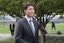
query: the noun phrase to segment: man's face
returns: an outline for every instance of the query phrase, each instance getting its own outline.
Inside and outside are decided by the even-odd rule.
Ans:
[[[33,17],[34,13],[34,7],[32,6],[28,6],[26,10],[24,10],[24,11],[28,17]]]

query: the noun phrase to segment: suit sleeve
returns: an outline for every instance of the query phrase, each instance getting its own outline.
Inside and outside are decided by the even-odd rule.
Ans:
[[[18,21],[16,28],[15,39],[15,43],[29,43],[23,39],[23,25],[19,22]]]

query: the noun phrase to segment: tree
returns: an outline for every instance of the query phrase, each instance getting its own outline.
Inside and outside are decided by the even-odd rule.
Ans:
[[[38,2],[36,12],[37,10],[37,18],[38,16],[40,20],[40,24],[43,25],[44,28],[46,28],[47,23],[56,15],[59,13],[63,13],[64,12],[63,8],[64,10],[64,5],[63,7],[64,3],[63,4],[64,1],[62,0],[57,1],[59,0],[43,0],[39,2],[38,0]],[[45,41],[45,33],[43,36],[43,37]],[[41,20],[42,17],[42,22]],[[52,16],[52,17],[51,18],[51,16]],[[42,32],[42,34],[43,34],[43,33]],[[44,43],[45,43],[45,42],[44,41]]]
[[[63,13],[64,11],[64,5],[63,7],[64,3],[63,4],[64,0],[43,0],[39,2],[38,1],[37,7],[36,11],[37,9],[37,17],[40,17],[40,21],[42,16],[43,18],[43,20],[44,21],[40,22],[43,26],[45,28],[47,23],[51,20],[49,19],[51,19],[56,15],[59,13]],[[52,16],[52,17],[51,18],[51,16]]]

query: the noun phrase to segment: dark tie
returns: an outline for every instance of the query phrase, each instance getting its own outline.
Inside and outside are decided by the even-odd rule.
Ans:
[[[30,26],[34,36],[35,36],[35,28],[33,22],[33,20],[31,20],[29,21],[30,25]]]

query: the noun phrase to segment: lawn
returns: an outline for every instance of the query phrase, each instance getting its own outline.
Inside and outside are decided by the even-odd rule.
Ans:
[[[51,30],[51,23],[48,23],[46,27],[47,32],[53,34],[51,33],[55,34],[57,31],[61,31],[64,35],[64,23],[58,23],[54,24],[56,25],[56,30]]]
[[[51,30],[51,24],[49,22],[46,26],[46,29],[49,34],[53,34],[57,33],[55,32],[59,30],[60,31],[63,33],[64,33],[64,23],[56,23],[56,31],[55,30]],[[47,36],[46,41],[46,43],[56,43],[54,42],[58,43],[56,42],[60,43],[64,43],[63,39],[64,41],[64,38],[63,37],[57,38],[59,37],[51,37]],[[7,34],[10,33],[9,26],[10,25],[0,25],[0,34],[2,33],[6,34],[5,33]],[[0,43],[14,43],[14,37],[10,37],[3,40],[0,40]],[[0,39],[2,39],[1,36]]]
[[[9,26],[10,25],[0,25],[0,34],[1,34],[5,33],[3,34],[8,33],[6,34],[10,33]]]
[[[64,23],[56,23],[56,32],[55,30],[51,30],[51,23],[49,23],[46,25],[46,29],[49,34],[53,34],[51,33],[55,34],[58,30],[62,32],[63,34],[64,32]],[[8,33],[6,34],[10,33],[9,26],[10,25],[0,25],[0,33],[5,33],[3,34]]]
[[[0,40],[0,43],[14,43],[14,37],[10,36],[12,37],[5,38],[7,39]]]

